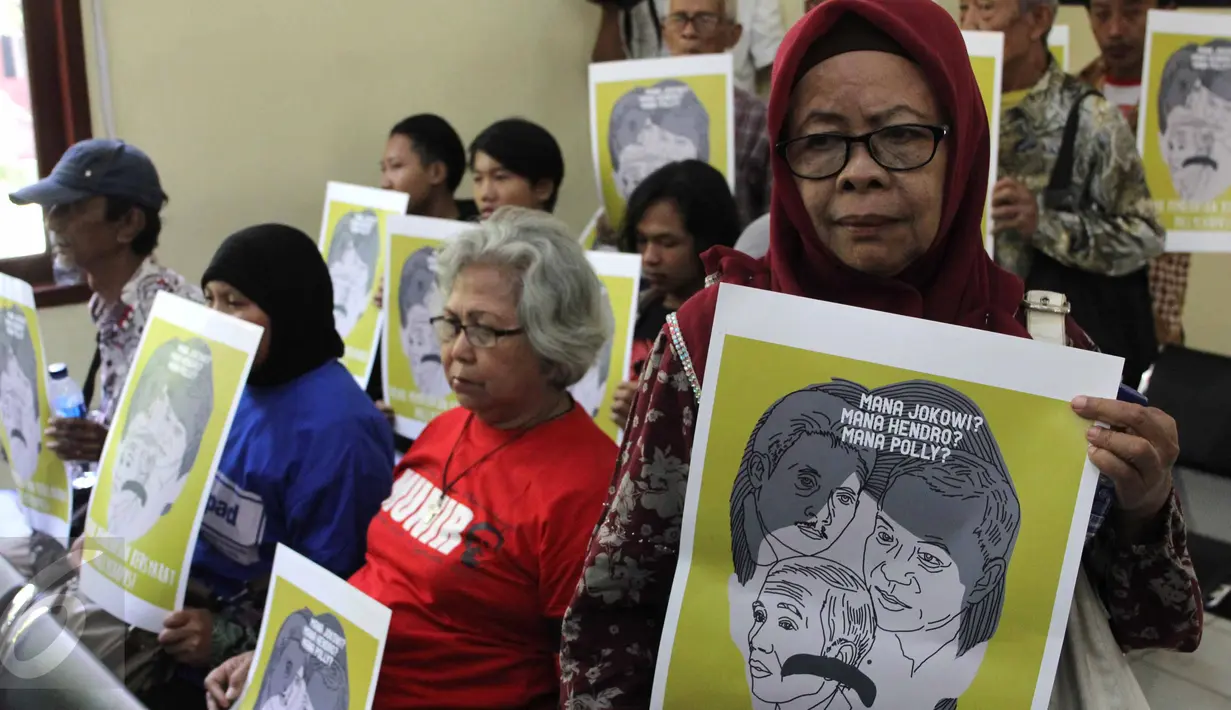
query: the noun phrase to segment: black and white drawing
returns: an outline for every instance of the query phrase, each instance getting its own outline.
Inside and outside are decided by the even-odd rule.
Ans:
[[[441,345],[430,320],[442,307],[437,281],[436,250],[426,245],[412,253],[403,264],[400,273],[397,302],[400,326],[400,342],[417,391],[427,396],[443,398],[450,394],[450,386],[443,366]]]
[[[1217,199],[1231,189],[1231,39],[1216,39],[1203,45],[1189,44],[1174,52],[1166,61],[1157,94],[1157,105],[1161,152],[1168,166],[1176,192],[1185,200],[1208,201]]]
[[[638,87],[622,95],[613,106],[608,125],[608,150],[618,192],[625,201],[641,182],[660,167],[672,162],[690,159],[709,160],[710,118],[708,111],[691,88],[682,81],[670,79],[661,81],[649,87]]]
[[[596,357],[596,361],[578,382],[568,388],[575,401],[593,417],[597,417],[606,394],[615,336],[613,332],[600,349]],[[603,286],[602,291],[602,301],[608,322],[614,322],[614,312],[611,304],[609,291]]]
[[[207,343],[200,338],[168,340],[157,347],[146,362],[133,386],[111,473],[112,486],[108,504],[107,531],[130,542],[143,537],[161,518],[172,510],[196,462],[214,407],[212,355]]]
[[[42,433],[38,384],[41,373],[26,314],[19,307],[11,306],[0,311],[0,424],[4,427],[7,437],[10,467],[16,479],[23,484],[29,481],[36,471],[42,446]]]
[[[286,618],[279,629],[261,680],[255,707],[259,710],[346,710],[349,706],[349,685],[345,631],[338,619],[330,613],[315,615],[305,607],[294,612]]]
[[[959,391],[933,381],[913,380],[870,389],[848,381],[836,380],[795,391],[778,400],[763,414],[751,434],[731,493],[732,578],[729,591],[732,639],[746,656],[754,709],[792,710],[874,707],[952,708],[978,672],[987,644],[996,632],[1003,607],[1006,574],[1020,527],[1021,513],[1011,475],[979,407]]]
[[[338,220],[331,238],[326,259],[331,277],[333,291],[335,327],[342,338],[346,339],[371,303],[371,296],[375,284],[380,250],[379,217],[373,209],[347,213]]]

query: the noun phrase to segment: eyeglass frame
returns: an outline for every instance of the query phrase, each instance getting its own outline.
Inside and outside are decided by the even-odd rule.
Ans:
[[[488,326],[475,324],[469,325],[464,324],[457,318],[441,315],[429,318],[429,323],[436,337],[440,339],[442,344],[455,341],[460,335],[465,335],[469,343],[476,348],[487,349],[495,347],[498,343],[500,338],[523,334],[526,330],[522,327],[510,329],[501,329]],[[485,345],[478,342],[471,336],[471,331],[482,332],[491,332],[493,341]],[[454,336],[447,338],[442,337],[437,329],[437,323],[449,323],[455,331]]]
[[[917,123],[904,123],[885,126],[866,133],[854,136],[831,132],[823,132],[807,134],[776,143],[774,147],[775,151],[783,160],[792,174],[802,179],[815,180],[825,180],[840,174],[849,164],[853,144],[863,144],[872,160],[880,167],[891,172],[907,172],[921,168],[933,161],[941,143],[949,135],[950,127],[946,125],[937,125]],[[929,131],[933,137],[933,148],[926,160],[912,167],[897,168],[884,165],[876,156],[870,142],[874,135],[897,128],[920,128]],[[845,157],[841,164],[834,172],[819,176],[802,174],[796,171],[785,153],[791,144],[819,136],[842,139],[845,143]]]
[[[696,13],[677,12],[664,15],[659,20],[664,27],[671,22],[679,22],[681,31],[690,24],[700,34],[708,34],[713,32],[728,21],[727,15],[721,13],[703,12]],[[704,18],[708,21],[712,18],[713,25],[707,29],[703,29],[697,21]]]

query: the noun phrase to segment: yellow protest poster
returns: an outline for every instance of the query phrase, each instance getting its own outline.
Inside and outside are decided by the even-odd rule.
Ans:
[[[385,281],[384,308],[386,312],[382,372],[386,400],[396,414],[396,431],[403,436],[414,439],[435,416],[457,404],[444,369],[440,343],[429,319],[442,314],[443,302],[437,286],[437,254],[447,240],[474,226],[465,222],[402,215],[389,221],[389,251]]]
[[[596,362],[579,381],[569,388],[574,400],[588,412],[600,428],[618,442],[620,438],[620,427],[612,419],[610,412],[617,386],[628,377],[634,328],[640,287],[641,260],[638,255],[606,252],[588,252],[587,257],[603,285],[606,306],[614,324],[613,334],[600,351]]]
[[[1070,28],[1066,25],[1053,25],[1047,39],[1048,48],[1057,63],[1064,72],[1070,72]]]
[[[1004,36],[1001,32],[962,31],[988,118],[991,141],[988,186],[983,224],[983,231],[986,248],[989,254],[993,254],[994,248],[991,219],[992,189],[996,181],[998,165],[999,129],[1001,106],[1001,95],[1004,49]]]
[[[385,272],[384,260],[388,242],[387,221],[390,217],[404,215],[409,205],[409,196],[403,193],[335,182],[328,182],[319,245],[330,272],[333,290],[335,325],[345,345],[342,363],[362,387],[366,387],[375,363],[376,349],[383,328],[381,311],[373,299],[381,287],[380,278]]]
[[[96,484],[89,502],[85,527],[86,549],[98,553],[81,570],[81,590],[111,615],[138,627],[157,633],[165,617],[182,606],[200,523],[235,410],[262,335],[262,328],[166,293],[158,293],[104,446]]]
[[[676,709],[847,708],[1048,708],[1099,475],[1087,458],[1086,423],[1069,406],[1075,395],[1116,397],[1122,362],[1119,358],[937,323],[724,284],[720,287],[690,466],[677,567],[660,646],[651,707]],[[824,328],[800,328],[799,323],[825,323]]]
[[[628,198],[639,183],[666,163],[689,159],[703,160],[723,173],[734,191],[734,116],[733,61],[730,54],[702,55],[596,63],[589,66],[591,146],[600,200],[613,230],[619,228]]]
[[[66,544],[70,527],[72,496],[64,465],[44,443],[42,434],[51,415],[46,376],[47,371],[41,332],[31,284],[0,273],[0,438],[30,527]]]
[[[275,553],[270,586],[253,663],[242,695],[233,707],[239,710],[368,710],[372,704],[392,611],[286,546],[279,544]]]
[[[1148,184],[1160,220],[1167,231],[1166,250],[1185,252],[1231,252],[1231,16],[1151,10],[1148,17],[1137,137]]]

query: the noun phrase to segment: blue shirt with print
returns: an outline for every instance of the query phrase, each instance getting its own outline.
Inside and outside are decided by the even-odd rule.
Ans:
[[[359,568],[364,560],[367,528],[392,486],[393,440],[389,423],[341,364],[333,361],[288,383],[274,387],[246,388],[238,405],[201,527],[190,574],[224,598],[235,596],[252,580],[269,575],[277,542],[282,543],[345,579]]]

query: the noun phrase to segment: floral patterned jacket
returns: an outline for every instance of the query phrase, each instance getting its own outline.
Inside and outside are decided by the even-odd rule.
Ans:
[[[686,353],[671,340],[675,318],[671,318],[658,338],[641,377],[609,497],[609,508],[593,536],[576,595],[564,619],[561,655],[562,705],[565,710],[638,709],[648,708],[661,632],[676,568],[700,385]],[[1175,494],[1161,514],[1157,538],[1135,545],[1117,539],[1114,525],[1104,525],[1087,541],[1083,563],[1109,612],[1112,631],[1124,650],[1150,647],[1194,651],[1200,640],[1202,621],[1200,592],[1186,547],[1186,528]]]

